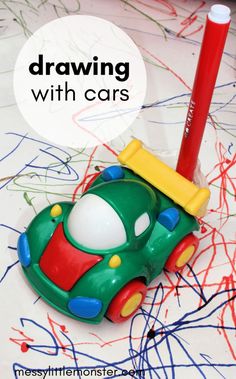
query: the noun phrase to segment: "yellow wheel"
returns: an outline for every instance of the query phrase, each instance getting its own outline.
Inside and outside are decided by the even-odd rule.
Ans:
[[[143,302],[146,296],[147,288],[145,284],[138,279],[135,279],[122,288],[118,293],[113,299],[108,307],[107,316],[110,320],[116,323],[120,323],[132,317],[139,308]]]
[[[172,272],[176,272],[179,271],[189,262],[196,251],[198,247],[199,243],[198,239],[195,235],[191,233],[191,234],[187,235],[175,248],[169,257],[166,263],[165,267],[168,271]]]

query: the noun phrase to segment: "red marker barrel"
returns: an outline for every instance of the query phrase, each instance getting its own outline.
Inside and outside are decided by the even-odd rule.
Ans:
[[[219,68],[229,27],[230,23],[230,10],[227,6],[217,4],[212,6],[208,14],[197,68],[191,98],[189,106],[179,156],[176,171],[188,179],[192,180],[197,161],[202,139],[210,105]]]

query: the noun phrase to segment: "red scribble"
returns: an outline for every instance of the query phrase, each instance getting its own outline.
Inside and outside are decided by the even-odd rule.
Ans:
[[[86,183],[87,179],[90,178],[91,178],[91,175],[88,175],[88,172],[90,168],[94,155],[98,147],[96,146],[93,150],[89,157],[88,163],[86,168],[84,176],[81,182],[78,184],[73,193],[72,200],[73,201],[75,201],[76,196],[79,189],[82,187],[82,193],[84,192],[85,188],[89,187],[88,186]],[[94,173],[92,177],[93,179],[94,179]],[[98,174],[96,173],[95,173],[96,176]]]
[[[206,2],[204,1],[202,1],[200,5],[187,17],[181,22],[182,27],[183,26],[180,31],[176,34],[178,38],[179,37],[182,36],[183,32],[193,24],[198,18],[197,14],[196,16],[197,11],[203,7],[205,7],[204,6]],[[201,26],[197,28],[194,32],[192,32],[187,36],[191,35],[195,34],[204,27],[203,26],[202,24]],[[186,38],[187,35],[185,35]]]
[[[207,232],[207,229],[204,224],[202,227],[201,225],[201,233],[203,234]]]
[[[104,341],[101,337],[94,333],[90,333],[90,335],[95,336],[98,340],[102,342],[102,346],[104,346],[104,344],[107,345],[112,346],[108,341],[108,343]]]
[[[177,16],[177,13],[175,8],[169,1],[165,0],[155,0],[156,3],[158,3],[164,7],[162,8],[160,8],[156,6],[151,5],[139,0],[135,0],[135,2],[144,6],[147,8],[157,11],[163,14],[175,17]]]
[[[34,339],[33,339],[29,337],[22,331],[13,327],[12,326],[12,330],[13,330],[20,334],[21,338],[9,338],[10,341],[20,346],[22,352],[26,352],[28,351],[30,346],[26,343],[29,342],[34,342]]]
[[[141,46],[139,46],[142,50],[150,56],[157,61],[165,68],[171,73],[173,74],[175,78],[176,78],[190,91],[192,91],[191,87],[189,87],[185,81],[171,68],[159,58],[155,55],[149,51],[145,48]]]
[[[193,31],[189,33],[184,35],[185,39],[187,37],[193,36],[192,35],[196,34],[202,30],[204,26],[202,25],[201,24],[198,28]]]
[[[220,320],[220,325],[223,327],[222,332],[231,354],[234,360],[236,360],[236,352],[235,341],[231,341],[227,330],[224,328],[225,324],[226,312],[229,311],[231,316],[233,326],[236,327],[236,322],[235,301],[236,292],[235,287],[235,283],[233,277],[233,275],[231,275],[227,277],[224,277],[225,283],[225,289],[230,290],[234,290],[229,292],[228,293],[228,300],[229,300],[224,306],[221,313]],[[235,298],[232,300],[233,296]]]
[[[28,351],[29,349],[29,345],[25,342],[24,341],[21,345],[21,351],[24,353]]]
[[[57,330],[56,332],[56,327],[59,327],[59,331],[61,331],[65,333],[67,333],[67,329],[66,329],[65,325],[60,324],[53,320],[48,314],[47,316],[48,320],[52,333],[57,341],[60,347],[62,348],[63,352],[65,352],[66,347],[61,340],[59,336]]]

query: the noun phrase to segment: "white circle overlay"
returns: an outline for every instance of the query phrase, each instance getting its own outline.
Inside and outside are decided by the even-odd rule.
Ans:
[[[19,54],[16,62],[14,76],[14,90],[17,104],[23,116],[29,125],[39,134],[54,143],[75,148],[89,148],[108,142],[122,134],[133,122],[137,116],[144,101],[146,90],[146,69],[140,51],[129,36],[122,30],[111,22],[97,17],[84,15],[74,15],[60,18],[46,24],[35,32],[26,42]]]

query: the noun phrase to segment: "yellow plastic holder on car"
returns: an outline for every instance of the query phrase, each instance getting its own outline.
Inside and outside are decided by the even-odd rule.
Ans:
[[[121,164],[125,165],[131,169],[137,174],[163,193],[184,209],[188,213],[194,216],[202,217],[206,212],[207,207],[210,196],[210,192],[208,188],[200,188],[161,161],[155,156],[142,147],[142,143],[138,140],[134,140],[119,154],[118,159]]]

